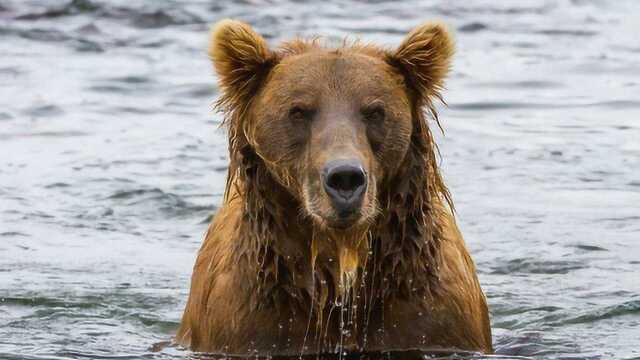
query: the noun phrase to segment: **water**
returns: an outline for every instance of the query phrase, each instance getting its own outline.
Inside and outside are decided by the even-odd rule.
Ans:
[[[334,40],[347,35],[394,46],[411,27],[426,19],[441,18],[457,31],[458,54],[445,96],[450,106],[440,110],[445,136],[439,135],[445,175],[458,208],[458,220],[473,255],[490,304],[495,348],[502,355],[557,359],[640,359],[640,4],[633,1],[494,1],[443,3],[432,1],[383,2],[331,1],[315,4],[302,1],[251,1],[237,2],[109,0],[46,1],[0,0],[0,359],[150,358],[198,357],[184,350],[170,347],[153,354],[150,345],[169,339],[176,330],[187,295],[191,267],[207,223],[222,197],[227,160],[224,132],[216,129],[222,118],[210,110],[217,91],[205,51],[209,24],[227,16],[249,21],[272,42],[298,35],[322,34]]]

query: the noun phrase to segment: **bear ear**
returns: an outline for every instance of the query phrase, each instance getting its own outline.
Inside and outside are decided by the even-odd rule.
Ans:
[[[263,75],[267,72],[273,57],[267,46],[266,41],[248,25],[239,21],[227,19],[220,21],[212,28],[209,49],[209,56],[219,77],[219,85],[223,93],[223,105],[236,106],[239,101],[248,100],[257,88]]]
[[[455,46],[453,38],[445,25],[440,23],[425,23],[412,30],[405,38],[397,50],[390,55],[390,63],[399,68],[411,86],[419,92],[421,96],[428,99],[432,96],[439,97],[444,84],[444,80],[450,69],[452,57],[455,50]]]

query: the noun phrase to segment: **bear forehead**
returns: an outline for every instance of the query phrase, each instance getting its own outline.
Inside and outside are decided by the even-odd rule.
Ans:
[[[269,83],[276,88],[293,92],[303,91],[316,93],[325,90],[340,93],[350,92],[355,93],[391,93],[401,90],[403,83],[402,78],[383,58],[351,50],[345,50],[315,49],[308,52],[284,57],[274,69],[270,77]]]

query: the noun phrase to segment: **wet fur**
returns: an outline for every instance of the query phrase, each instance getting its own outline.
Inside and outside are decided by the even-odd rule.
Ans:
[[[436,160],[437,149],[425,117],[424,108],[437,120],[433,101],[441,98],[440,94],[453,52],[453,43],[445,28],[438,24],[426,24],[411,32],[395,52],[360,44],[347,45],[337,51],[360,53],[384,60],[404,77],[412,115],[412,131],[409,149],[396,174],[383,183],[370,210],[375,214],[368,222],[344,231],[335,231],[323,224],[323,220],[305,213],[296,195],[304,185],[276,163],[268,163],[255,151],[250,115],[254,97],[268,77],[270,70],[286,57],[323,49],[319,42],[298,40],[286,43],[275,51],[268,50],[266,43],[245,24],[225,19],[213,29],[210,54],[220,78],[221,96],[216,105],[225,113],[229,136],[230,165],[223,205],[210,226],[194,268],[190,295],[176,340],[195,350],[249,355],[254,353],[288,355],[332,352],[336,349],[367,351],[412,348],[451,348],[491,352],[491,338],[486,303],[475,274],[475,269],[453,218],[451,198],[439,172]],[[342,258],[341,250],[350,253]]]

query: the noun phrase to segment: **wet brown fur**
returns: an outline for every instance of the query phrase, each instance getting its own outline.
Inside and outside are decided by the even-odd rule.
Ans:
[[[194,267],[190,295],[176,339],[181,344],[199,351],[247,355],[256,354],[294,355],[333,352],[337,348],[356,351],[370,351],[414,348],[492,351],[487,305],[475,273],[475,268],[453,217],[451,198],[440,174],[436,160],[437,150],[423,109],[437,120],[433,101],[441,98],[440,94],[453,52],[453,43],[445,28],[438,24],[425,24],[412,31],[395,52],[357,43],[328,51],[317,40],[287,42],[275,51],[269,50],[264,40],[247,25],[226,19],[213,29],[210,54],[220,78],[221,96],[216,106],[225,113],[229,134],[230,165],[224,202],[210,226]],[[283,166],[293,154],[283,153],[283,159],[272,160],[260,155],[255,145],[259,136],[254,121],[256,102],[273,69],[295,56],[321,54],[327,51],[371,57],[401,77],[410,108],[412,129],[408,149],[403,159],[377,189],[376,217],[341,232],[323,225],[322,220],[304,214],[299,194],[304,186],[292,173],[305,165]]]

